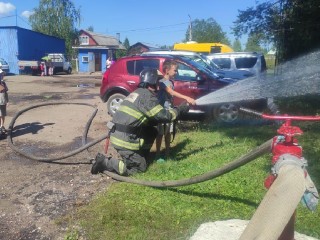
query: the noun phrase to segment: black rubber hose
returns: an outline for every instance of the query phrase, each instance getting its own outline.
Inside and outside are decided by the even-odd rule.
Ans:
[[[84,130],[82,137],[82,144],[84,147],[87,143],[87,137],[89,130],[90,127],[92,122],[98,111],[98,109],[95,109],[95,110],[87,122],[87,123]],[[93,160],[94,159],[90,157],[89,152],[87,147],[87,152],[89,160]]]
[[[135,179],[129,177],[121,176],[115,173],[106,171],[104,173],[114,179],[119,181],[137,184],[147,186],[159,188],[175,187],[189,185],[198,183],[202,182],[218,177],[236,169],[250,162],[260,156],[266,153],[271,151],[272,141],[274,139],[270,139],[248,153],[218,169],[208,172],[204,174],[195,176],[187,179],[176,180],[160,181],[150,181]]]
[[[15,151],[21,155],[26,157],[30,159],[42,162],[52,162],[64,159],[77,154],[96,144],[100,142],[107,137],[108,133],[107,133],[103,135],[97,139],[91,142],[86,144],[79,148],[73,151],[67,153],[61,156],[50,158],[39,157],[29,154],[26,153],[20,149],[16,147],[13,143],[12,137],[12,133],[13,127],[17,118],[25,112],[35,108],[41,107],[49,105],[61,105],[65,104],[82,105],[92,107],[96,109],[91,117],[88,122],[85,130],[84,135],[85,137],[87,133],[93,118],[96,114],[97,110],[95,106],[90,104],[84,103],[83,103],[58,102],[60,103],[45,103],[31,106],[17,112],[15,116],[12,119],[10,123],[8,128],[8,132],[7,141],[10,148]]]
[[[236,169],[252,161],[265,153],[270,152],[271,149],[272,139],[270,139],[258,147],[254,149],[250,152],[218,169],[211,171],[201,175],[196,176],[186,179],[166,181],[153,181],[141,180],[128,177],[121,176],[115,173],[106,171],[105,174],[116,180],[131,183],[147,186],[159,188],[175,187],[189,185],[198,183],[202,182],[218,177]],[[37,157],[26,153],[14,146],[11,135],[15,121],[20,115],[29,110],[39,107],[50,105],[58,105],[67,104],[84,105],[96,108],[93,105],[84,103],[69,103],[61,102],[59,103],[45,103],[31,106],[20,111],[14,116],[9,125],[8,131],[8,135],[7,139],[9,147],[18,153],[30,159],[42,162],[46,162],[48,163],[64,159],[79,153],[96,144],[104,139],[108,136],[108,133],[93,141],[81,147],[62,156],[53,158],[49,158]],[[87,123],[83,136],[82,143],[86,143],[86,137],[90,126],[93,119],[97,112],[97,108],[92,115]]]

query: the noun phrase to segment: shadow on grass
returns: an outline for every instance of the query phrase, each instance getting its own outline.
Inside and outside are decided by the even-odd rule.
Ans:
[[[223,123],[210,120],[210,121],[206,120],[198,121],[181,121],[178,127],[179,131],[184,132],[198,130],[196,131],[211,132],[219,132],[230,138],[239,138],[239,140],[243,138],[247,138],[249,137],[253,139],[263,141],[269,139],[278,133],[276,131],[279,127],[275,122],[263,119],[247,118],[249,119],[240,119],[232,123]]]
[[[254,123],[249,121],[244,124],[233,124],[227,125],[229,124],[207,123],[203,122],[198,124],[198,130],[204,132],[218,132],[229,138],[241,141],[243,139],[250,138],[256,140],[261,143],[273,137],[277,132],[278,126],[274,124],[270,124],[270,122],[261,121],[260,123]],[[192,130],[192,128],[185,128],[184,131]]]
[[[169,188],[171,189],[159,189],[161,190],[170,191],[190,196],[195,196],[203,198],[208,198],[212,199],[213,198],[217,200],[221,200],[237,202],[244,204],[249,206],[258,207],[259,203],[254,202],[247,199],[243,199],[238,197],[228,196],[218,194],[208,193],[201,193],[193,191],[188,191],[175,189]]]
[[[221,141],[217,143],[215,143],[209,146],[203,147],[201,147],[197,149],[193,149],[182,154],[177,154],[183,152],[184,149],[187,149],[188,144],[192,142],[191,141],[190,139],[185,139],[177,144],[173,147],[172,148],[172,152],[174,156],[175,161],[179,161],[184,159],[188,157],[189,155],[199,153],[197,152],[201,152],[206,149],[206,150],[215,148],[223,146],[223,142]]]

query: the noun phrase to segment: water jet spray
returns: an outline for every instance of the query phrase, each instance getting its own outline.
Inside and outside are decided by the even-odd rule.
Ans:
[[[287,62],[277,67],[278,74],[274,76],[267,75],[260,77],[253,77],[242,80],[229,85],[214,92],[208,94],[196,100],[197,105],[208,105],[235,102],[245,102],[260,99],[264,99],[283,98],[299,96],[312,95],[314,94],[319,95],[320,91],[320,70],[319,66],[320,52],[315,52]]]

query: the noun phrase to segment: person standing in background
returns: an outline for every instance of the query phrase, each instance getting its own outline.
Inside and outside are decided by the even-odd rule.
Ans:
[[[110,57],[108,57],[106,61],[106,69],[107,71],[108,67],[109,69],[112,64],[112,58]]]
[[[0,68],[0,129],[1,133],[5,133],[6,131],[6,130],[4,126],[5,119],[6,113],[6,109],[9,101],[8,96],[8,88],[6,84],[3,79],[4,72]]]
[[[44,71],[45,67],[45,63],[43,62],[41,62],[40,66],[41,76],[45,76]]]
[[[47,66],[47,61],[44,61],[44,76],[47,76],[47,71],[48,73],[47,69],[48,71]]]
[[[48,63],[48,75],[51,76],[53,75],[54,69],[53,64],[51,60],[49,60]]]

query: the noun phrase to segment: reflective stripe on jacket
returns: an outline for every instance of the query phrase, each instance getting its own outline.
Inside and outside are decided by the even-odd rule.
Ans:
[[[150,149],[154,140],[154,134],[150,134],[154,127],[159,123],[171,122],[175,120],[177,116],[177,112],[175,109],[167,110],[161,106],[154,92],[144,88],[138,88],[138,89],[125,98],[121,105],[114,116],[112,121],[116,124],[127,125],[138,130],[131,133],[122,132],[116,129],[111,133],[110,140],[114,146],[131,150]]]

